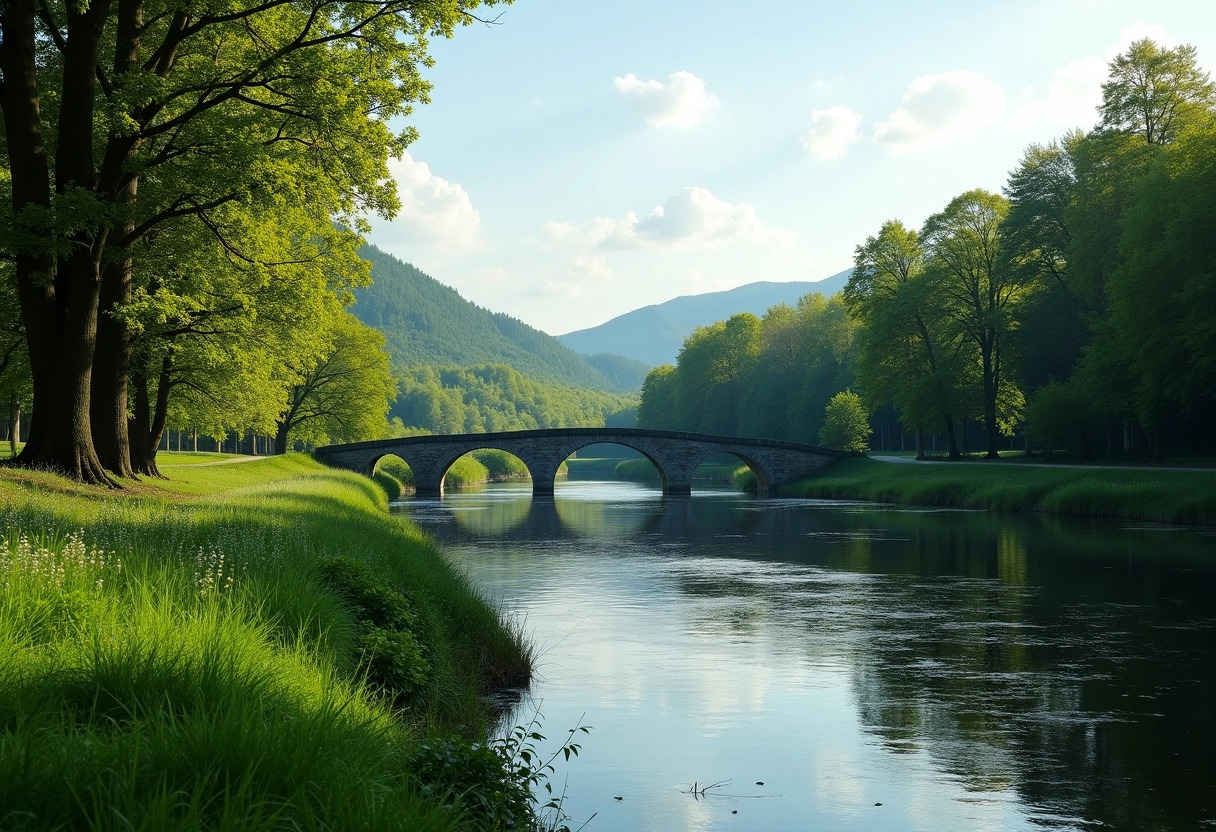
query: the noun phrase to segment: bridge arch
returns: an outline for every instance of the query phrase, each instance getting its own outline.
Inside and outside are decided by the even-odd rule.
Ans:
[[[568,462],[570,457],[589,447],[596,445],[608,445],[621,447],[635,452],[652,465],[658,476],[660,489],[666,493],[667,489],[667,476],[661,463],[653,455],[653,448],[649,454],[646,449],[637,445],[644,443],[612,440],[607,442],[601,441],[587,441],[580,444],[571,451],[562,462]]]
[[[741,449],[734,450],[716,450],[703,454],[694,468],[694,472],[714,457],[730,457],[740,462],[750,470],[756,481],[756,493],[762,496],[767,495],[770,491],[770,477],[769,473],[763,464],[751,457]]]
[[[518,456],[531,473],[535,496],[551,496],[557,471],[563,461],[580,448],[599,443],[615,443],[634,449],[650,460],[659,471],[666,495],[689,495],[694,471],[710,454],[727,452],[740,458],[757,476],[758,496],[768,496],[777,488],[815,472],[845,454],[838,451],[783,441],[640,429],[570,428],[459,435],[418,436],[318,448],[316,454],[323,462],[371,475],[378,460],[389,453],[401,457],[413,472],[417,496],[440,497],[444,474],[456,459],[475,448],[495,448]]]

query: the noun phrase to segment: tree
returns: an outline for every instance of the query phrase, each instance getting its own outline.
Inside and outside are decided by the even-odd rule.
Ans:
[[[319,210],[351,219],[366,209],[390,214],[396,204],[384,159],[405,147],[413,132],[391,133],[387,122],[427,95],[418,67],[427,63],[426,40],[470,21],[477,0],[393,0],[360,4],[321,0],[193,7],[148,0],[98,0],[60,5],[34,0],[11,0],[0,6],[0,106],[3,110],[7,167],[11,177],[11,214],[2,218],[27,335],[34,392],[34,431],[20,458],[21,464],[50,466],[85,480],[111,483],[93,444],[91,397],[106,398],[98,407],[120,447],[126,423],[124,382],[129,342],[115,315],[127,297],[136,243],[150,232],[183,217],[197,218],[222,236],[207,214],[231,202],[269,203],[303,192]],[[113,360],[95,386],[92,377],[97,355]]]
[[[277,420],[275,435],[275,454],[282,454],[288,450],[292,441],[301,439],[312,444],[321,444],[331,441],[356,441],[381,437],[387,428],[386,414],[397,393],[396,381],[391,372],[383,334],[363,324],[350,313],[340,312],[327,329],[333,345],[320,359],[297,369],[297,377],[288,390],[287,404]]]
[[[820,443],[826,447],[845,451],[863,453],[869,449],[869,438],[872,433],[866,412],[860,397],[849,389],[835,395],[826,406],[824,424],[819,434]]]
[[[903,422],[916,433],[917,459],[925,458],[924,429],[928,425],[945,427],[950,459],[961,458],[955,434],[954,414],[959,404],[961,388],[965,375],[959,359],[963,352],[946,326],[946,308],[938,294],[937,274],[925,271],[925,253],[918,234],[897,220],[886,221],[877,234],[855,248],[854,269],[842,295],[852,314],[863,326],[858,338],[858,380],[872,408],[890,399],[899,408]]]
[[[1100,110],[1102,128],[1137,135],[1148,145],[1164,145],[1176,137],[1180,125],[1196,115],[1202,117],[1216,102],[1216,88],[1197,64],[1195,47],[1187,44],[1171,49],[1164,49],[1146,37],[1136,41],[1110,62],[1108,80],[1102,85],[1103,101]]]
[[[921,234],[929,256],[928,267],[940,282],[947,316],[959,342],[972,345],[977,353],[982,383],[982,409],[987,437],[987,458],[997,458],[999,401],[1007,398],[1005,386],[1012,384],[1004,361],[1007,338],[1016,327],[1015,309],[1023,294],[1023,277],[1008,261],[1001,249],[1000,226],[1008,210],[1008,202],[1001,196],[977,189],[954,198],[943,211],[927,219]]]
[[[1119,353],[1129,371],[1122,381],[1137,419],[1152,434],[1154,459],[1161,459],[1160,435],[1173,414],[1193,412],[1201,403],[1216,404],[1216,362],[1216,265],[1212,243],[1216,234],[1216,120],[1203,129],[1194,128],[1182,134],[1156,157],[1148,173],[1137,183],[1124,218],[1120,246],[1123,262],[1109,280],[1110,320],[1096,332],[1092,353]]]
[[[651,370],[643,382],[640,401],[637,412],[637,423],[639,427],[666,430],[678,429],[674,408],[676,367],[669,364],[663,364]]]

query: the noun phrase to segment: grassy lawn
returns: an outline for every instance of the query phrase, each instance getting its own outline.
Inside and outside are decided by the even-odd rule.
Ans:
[[[498,754],[474,743],[485,738],[487,716],[480,695],[504,685],[524,683],[530,672],[528,648],[415,527],[386,513],[386,495],[369,479],[327,469],[302,454],[228,464],[198,465],[200,454],[160,455],[166,480],[145,479],[117,492],[76,484],[43,472],[0,470],[0,829],[482,829],[522,813],[527,797]]]
[[[1001,462],[919,465],[852,458],[835,463],[820,474],[781,491],[783,495],[839,499],[859,499],[894,503],[1049,513],[1195,524],[1216,524],[1216,471],[1174,471],[1149,468],[1085,469],[1009,464]]]

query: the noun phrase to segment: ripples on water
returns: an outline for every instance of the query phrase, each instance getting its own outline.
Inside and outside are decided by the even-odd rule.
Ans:
[[[567,811],[591,830],[832,829],[1216,829],[1216,577],[1211,530],[1136,528],[970,512],[928,511],[813,500],[756,501],[718,493],[665,502],[654,491],[623,484],[569,483],[553,501],[535,501],[518,485],[409,504],[404,510],[438,537],[449,554],[491,596],[525,619],[542,651],[540,677],[517,719],[540,707],[548,736],[556,738],[581,718],[594,728],[569,771]],[[693,783],[731,781],[701,797],[688,792]]]

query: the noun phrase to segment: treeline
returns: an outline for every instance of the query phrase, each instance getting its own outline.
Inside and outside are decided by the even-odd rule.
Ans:
[[[817,293],[804,296],[795,308],[784,304],[773,307],[761,318],[745,312],[722,322],[698,328],[686,339],[675,366],[663,365],[650,372],[644,382],[637,420],[640,427],[784,439],[817,444],[827,404],[833,395],[853,384],[854,358],[854,333],[857,326],[838,294],[828,299]]]
[[[440,434],[489,432],[546,428],[604,426],[628,427],[633,425],[637,397],[538,382],[503,364],[484,364],[471,367],[450,366],[423,366],[399,370],[399,395],[390,412],[395,422],[398,418],[405,426]]]
[[[987,456],[996,457],[1001,436],[1021,435],[1029,448],[1160,459],[1165,451],[1209,450],[1216,443],[1211,418],[1216,397],[1216,88],[1196,65],[1194,47],[1163,48],[1146,38],[1112,60],[1096,127],[1028,148],[999,195],[977,189],[958,195],[917,230],[892,219],[856,248],[853,274],[841,297],[825,302],[846,310],[848,323],[822,333],[831,350],[802,351],[811,330],[805,326],[789,367],[775,376],[780,308],[759,320],[744,315],[696,332],[685,345],[676,367],[657,368],[645,381],[639,424],[813,440],[823,415],[791,409],[791,402],[821,402],[852,384],[871,413],[895,412],[924,456],[926,435],[942,435],[950,457],[960,457],[959,428],[970,418],[981,422]],[[808,388],[807,371],[836,355],[845,358],[834,386]],[[751,412],[764,403],[760,388],[772,390],[768,422]]]

